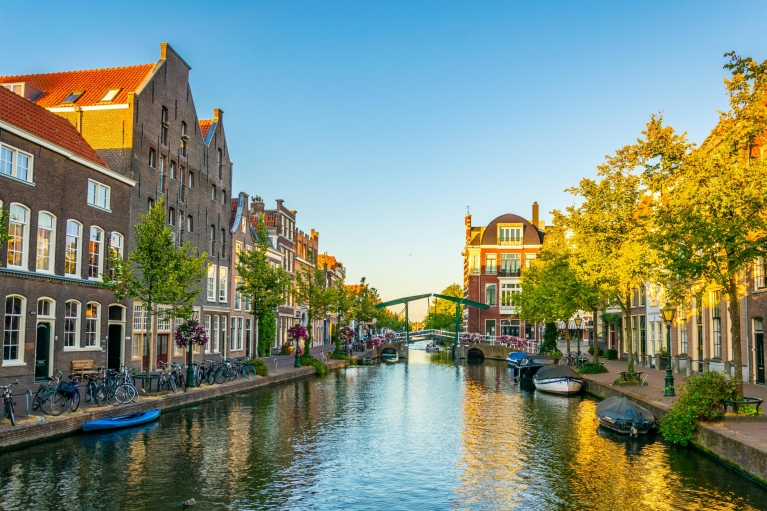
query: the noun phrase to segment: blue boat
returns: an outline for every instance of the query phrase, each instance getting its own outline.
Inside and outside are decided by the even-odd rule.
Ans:
[[[129,427],[144,424],[156,420],[160,414],[160,409],[143,412],[139,412],[127,415],[114,417],[86,422],[82,424],[83,430],[87,432],[94,431],[98,431]]]
[[[507,355],[506,360],[509,366],[513,367],[515,369],[519,369],[519,364],[528,354],[524,352],[516,352],[512,351]]]

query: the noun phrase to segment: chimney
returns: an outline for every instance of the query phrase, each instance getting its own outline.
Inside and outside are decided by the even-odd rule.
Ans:
[[[537,202],[534,202],[532,206],[532,219],[531,223],[537,228],[538,228],[539,222],[539,207]]]

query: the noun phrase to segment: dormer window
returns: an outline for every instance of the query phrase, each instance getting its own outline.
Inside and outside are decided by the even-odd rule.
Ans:
[[[122,89],[118,88],[114,88],[116,89],[109,89],[106,94],[102,97],[100,101],[103,102],[109,102],[114,100],[114,99],[120,91]]]
[[[73,103],[77,101],[84,93],[84,91],[80,90],[82,91],[74,91],[69,94],[62,102],[63,103]]]
[[[498,228],[498,245],[518,245],[522,244],[522,232],[523,230],[521,226],[517,227],[504,226]]]

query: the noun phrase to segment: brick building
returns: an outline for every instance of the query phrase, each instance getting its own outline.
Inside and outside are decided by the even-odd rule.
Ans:
[[[215,108],[212,119],[199,120],[189,82],[190,67],[167,43],[161,43],[158,62],[128,67],[0,77],[0,84],[69,121],[113,171],[135,181],[129,205],[130,221],[134,225],[161,194],[166,198],[168,222],[173,228],[174,238],[179,245],[187,241],[208,254],[209,271],[195,303],[195,310],[203,319],[212,339],[208,351],[221,352],[227,341],[230,310],[229,297],[231,265],[230,232],[232,166],[223,125],[223,112]],[[128,366],[154,369],[159,361],[181,360],[184,355],[171,341],[173,327],[181,318],[162,318],[156,321],[159,333],[151,347],[147,342],[142,305],[130,304],[125,318],[129,326],[125,349]],[[126,234],[126,254],[136,246],[131,228]]]
[[[484,335],[511,335],[540,340],[540,334],[535,327],[520,320],[513,304],[513,295],[521,289],[519,279],[522,268],[535,259],[543,241],[545,224],[538,219],[538,204],[534,203],[532,209],[532,221],[527,220],[517,215],[507,214],[497,217],[486,226],[473,226],[471,214],[465,216],[466,247],[464,253],[464,287],[466,299],[488,304],[490,309],[467,308],[465,327],[468,332],[478,332]]]
[[[0,297],[3,301],[3,356],[0,376],[3,380],[17,378],[24,384],[46,380],[56,368],[67,374],[71,369],[71,360],[90,359],[99,365],[118,369],[124,362],[126,329],[126,302],[115,302],[113,293],[99,287],[98,283],[109,269],[106,259],[108,249],[123,253],[130,226],[129,208],[135,181],[110,169],[69,122],[5,88],[0,88],[0,205],[10,213],[9,241],[0,247]],[[19,92],[30,94],[31,88]]]
[[[317,267],[318,255],[319,233],[312,229],[309,234],[297,229],[295,237],[296,243],[296,259],[298,271],[312,271]],[[315,346],[326,343],[326,318],[313,318],[312,331],[312,345]],[[308,324],[306,328],[311,328]],[[299,308],[305,309],[299,305]]]
[[[326,277],[326,286],[330,287],[345,280],[346,270],[342,262],[338,261],[335,257],[326,252],[319,255],[317,259],[318,266],[324,269]],[[323,330],[324,332],[324,342],[330,342],[334,333],[338,326],[338,320],[334,310],[329,311],[329,317],[324,320]]]

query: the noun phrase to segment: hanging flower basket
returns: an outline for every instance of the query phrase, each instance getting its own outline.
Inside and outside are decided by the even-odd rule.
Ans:
[[[388,330],[384,335],[384,337],[387,342],[391,342],[395,340],[396,338],[396,334],[394,331]]]
[[[292,327],[288,329],[288,336],[290,340],[296,342],[308,339],[308,332],[306,327],[297,324]]]
[[[182,348],[189,347],[193,345],[204,345],[208,343],[209,339],[205,329],[197,320],[187,320],[176,328],[174,335],[174,339],[177,347]]]
[[[339,335],[342,341],[349,341],[353,339],[354,339],[354,330],[347,326],[346,327],[342,327],[339,332]]]

